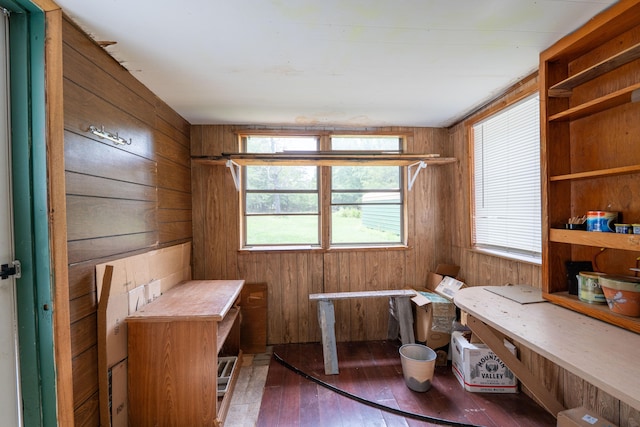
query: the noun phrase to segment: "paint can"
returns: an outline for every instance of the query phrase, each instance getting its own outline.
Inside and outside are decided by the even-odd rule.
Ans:
[[[615,228],[614,223],[617,222],[618,216],[618,212],[596,211],[587,211],[587,231],[604,232],[615,232]]]
[[[599,278],[604,275],[603,273],[582,271],[584,272],[579,272],[577,277],[578,281],[578,296],[581,301],[589,303],[601,304],[605,304],[606,300],[600,285],[599,282]]]

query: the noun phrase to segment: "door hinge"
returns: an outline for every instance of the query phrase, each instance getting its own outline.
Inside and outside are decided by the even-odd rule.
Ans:
[[[9,276],[14,276],[15,280],[21,278],[21,265],[20,261],[16,260],[8,264],[2,264],[0,267],[0,279],[4,280],[9,278]]]

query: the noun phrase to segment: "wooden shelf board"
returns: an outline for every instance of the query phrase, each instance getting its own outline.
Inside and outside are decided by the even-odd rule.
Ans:
[[[583,172],[561,175],[554,176],[550,177],[550,181],[557,181],[572,180],[594,178],[619,175],[636,173],[640,172],[640,165],[632,165],[623,167],[613,168],[598,170]]]
[[[201,164],[224,165],[228,159],[241,166],[277,165],[282,166],[360,166],[364,164],[380,166],[405,166],[414,164],[422,161],[429,165],[447,164],[457,162],[456,158],[441,157],[437,154],[397,153],[383,153],[327,152],[295,152],[291,153],[224,153],[220,156],[192,158],[193,161]]]
[[[614,69],[640,58],[640,43],[639,43],[627,49],[626,49],[607,59],[572,76],[550,87],[548,93],[548,97],[570,97],[572,94],[572,89],[580,85],[598,77]]]
[[[618,314],[610,310],[606,304],[591,304],[580,301],[577,296],[571,295],[566,292],[559,292],[555,293],[543,293],[544,298],[556,304],[572,310],[606,322],[632,331],[640,334],[640,318],[635,318]]]
[[[640,251],[640,235],[634,234],[625,234],[601,232],[595,232],[575,230],[557,229],[549,229],[549,235],[550,241],[555,242],[597,247],[635,251]]]
[[[222,348],[224,343],[233,327],[235,321],[239,314],[239,308],[231,308],[225,317],[218,323],[217,346],[219,352]]]
[[[547,120],[552,121],[567,121],[585,117],[627,103],[629,103],[637,99],[640,88],[640,83],[612,93],[558,113],[550,116]]]

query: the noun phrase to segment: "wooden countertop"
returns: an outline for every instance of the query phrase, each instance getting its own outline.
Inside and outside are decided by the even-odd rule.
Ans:
[[[458,307],[490,326],[620,400],[640,410],[640,335],[570,310],[548,302],[521,304],[488,291],[483,287],[471,287],[462,289],[455,294],[454,301]]]
[[[229,311],[240,294],[245,280],[193,280],[181,283],[170,289],[154,301],[127,317],[126,322],[149,321],[162,321],[207,320],[221,321]]]

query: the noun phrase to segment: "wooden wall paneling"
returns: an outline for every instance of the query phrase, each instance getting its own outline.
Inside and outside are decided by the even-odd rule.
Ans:
[[[163,188],[158,188],[158,208],[163,209],[182,209],[191,206],[191,200],[192,198],[191,193],[187,193]]]
[[[184,242],[191,239],[192,235],[192,225],[191,221],[184,221],[180,222],[159,223],[158,243],[163,246]]]
[[[74,407],[78,408],[85,402],[98,392],[98,385],[97,368],[98,364],[97,357],[97,346],[94,346],[73,359],[73,378],[74,402]]]
[[[95,269],[93,263],[82,263],[69,266],[69,299],[72,300],[78,297],[86,295],[95,292]]]
[[[640,425],[640,410],[635,409],[628,405],[621,402],[620,405],[620,414],[619,427],[635,427]]]
[[[563,377],[563,398],[561,401],[566,408],[571,408],[583,406],[586,403],[585,394],[586,387],[583,379],[568,371],[563,369],[562,371]]]
[[[139,233],[130,235],[106,237],[92,240],[81,240],[68,242],[69,263],[73,264],[94,259],[100,259],[116,253],[125,253],[137,251],[143,249],[150,249],[156,246],[158,241],[157,231],[145,233]]]
[[[92,291],[92,293],[76,298],[70,301],[70,320],[71,324],[72,324],[94,313],[97,309],[97,300],[96,293]]]
[[[67,131],[65,131],[65,167],[67,171],[143,185],[155,187],[156,164],[154,161],[133,155],[123,150],[116,148],[111,144],[107,144],[97,141],[86,136]]]
[[[123,199],[154,202],[154,204],[157,200],[157,193],[154,187],[119,181],[67,171],[65,174],[67,194],[79,196],[110,197],[117,197]]]
[[[206,279],[206,274],[205,267],[206,251],[204,243],[206,236],[207,220],[205,207],[208,202],[208,194],[206,190],[208,183],[208,167],[193,162],[191,169],[192,195],[192,218],[193,240],[192,273],[194,279]]]
[[[73,82],[87,91],[118,107],[122,104],[129,111],[133,111],[136,117],[148,125],[153,126],[155,117],[153,111],[152,105],[148,99],[143,98],[112,76],[104,69],[96,69],[90,59],[84,56],[68,44],[64,43],[64,56],[65,78]],[[86,72],[91,69],[91,73]]]
[[[584,405],[592,409],[605,418],[609,420],[615,420],[619,423],[620,415],[620,401],[608,394],[587,382],[585,382],[585,388],[586,388]]]
[[[175,112],[170,109],[162,100],[156,100],[155,107],[155,129],[158,135],[156,142],[156,150],[158,154],[188,166],[190,159],[190,139],[189,123]]]
[[[226,258],[226,239],[225,234],[227,231],[224,226],[226,204],[225,199],[225,190],[220,184],[223,180],[227,168],[220,166],[203,166],[200,176],[205,179],[202,188],[203,194],[199,194],[205,198],[205,202],[199,213],[203,215],[205,219],[203,225],[204,228],[203,233],[204,238],[201,242],[204,250],[204,256],[200,258],[200,262],[205,264],[203,271],[205,279],[211,279],[224,278],[223,274],[225,270]]]
[[[155,131],[155,144],[158,156],[167,159],[186,168],[190,168],[191,161],[190,156],[190,152],[188,146],[183,145],[184,141],[174,139],[162,131]],[[178,135],[182,139],[187,138],[187,137],[176,131],[171,133]],[[160,123],[166,123],[165,121],[159,120]]]
[[[283,336],[284,322],[283,313],[290,307],[285,307],[283,303],[282,286],[282,281],[281,274],[282,270],[280,253],[274,254],[262,254],[260,257],[260,263],[265,275],[265,282],[268,283],[268,306],[274,307],[274,311],[282,314],[269,316],[268,321],[268,335],[270,340],[273,339],[270,343],[277,344],[285,343]]]
[[[100,47],[66,19],[63,26],[65,154],[67,197],[69,284],[70,311],[73,349],[74,416],[76,426],[98,424],[96,357],[94,320],[96,311],[94,263],[129,254],[140,253],[177,240],[187,241],[192,237],[190,165],[189,152],[190,125],[152,93]],[[88,132],[90,124],[132,139],[131,145],[117,146]]]
[[[358,284],[351,281],[351,266],[348,252],[339,251],[324,257],[325,269],[325,280],[332,284],[331,288],[336,290],[326,290],[323,292],[346,292],[355,290],[354,287]],[[336,335],[336,340],[348,341],[351,337],[350,332],[357,323],[358,315],[361,311],[361,301],[355,300],[335,300],[334,304],[336,323],[335,327]]]
[[[115,80],[122,83],[139,95],[148,100],[149,104],[153,105],[155,97],[142,83],[135,78],[101,47],[96,43],[72,22],[66,16],[63,25],[63,39],[64,43],[69,45],[86,57],[94,64],[94,68],[106,71],[115,78]],[[66,76],[68,71],[66,66],[64,71]],[[96,71],[92,68],[92,72]]]
[[[84,402],[83,405],[75,409],[73,414],[75,422],[73,427],[94,427],[100,425],[99,412],[99,403],[98,394],[96,393]]]
[[[299,301],[298,294],[306,291],[306,283],[298,281],[299,276],[304,274],[306,264],[297,264],[297,254],[291,252],[281,254],[281,280],[280,278],[281,299],[283,310],[282,341],[288,343],[299,342],[299,332],[298,328],[299,318]]]
[[[130,234],[150,232],[157,228],[155,213],[155,202],[109,199],[104,198],[68,195],[67,200],[67,215],[69,222],[68,238],[70,241],[77,240],[83,240],[108,236],[126,235]]]
[[[312,253],[310,257],[311,258],[310,267],[311,281],[309,290],[309,294],[314,293],[322,293],[324,284],[324,255],[321,253]],[[313,304],[309,301],[307,301],[309,324],[307,342],[316,342],[321,340],[321,336],[319,324],[317,318],[317,306],[315,302]]]
[[[163,157],[158,157],[157,166],[158,175],[157,182],[158,187],[187,193],[191,193],[191,180],[189,167],[173,161]]]
[[[296,315],[295,321],[297,328],[297,342],[310,342],[309,333],[310,323],[314,318],[309,310],[310,303],[308,297],[313,287],[312,280],[312,266],[314,255],[308,252],[306,253],[298,253],[294,254],[295,258],[295,265],[299,267],[294,269],[295,276],[293,286],[297,288]]]
[[[115,145],[89,132],[90,125],[99,128],[104,127],[105,132],[118,133],[118,135],[131,143],[130,145],[118,145],[117,149],[150,159],[155,159],[153,148],[153,129],[130,112],[122,109],[125,105],[115,105],[111,104],[65,78],[64,92],[65,96],[65,128],[88,138],[107,143],[114,147]]]
[[[88,316],[83,318],[75,322],[71,325],[71,336],[72,350],[71,355],[73,359],[82,353],[97,345],[96,339],[97,333],[97,314],[94,312]]]

